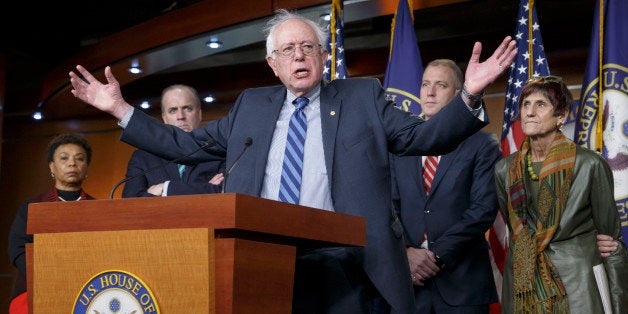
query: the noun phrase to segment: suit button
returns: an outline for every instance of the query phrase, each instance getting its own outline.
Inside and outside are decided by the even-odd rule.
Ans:
[[[429,214],[430,212],[430,210],[424,210],[425,215],[426,214]]]

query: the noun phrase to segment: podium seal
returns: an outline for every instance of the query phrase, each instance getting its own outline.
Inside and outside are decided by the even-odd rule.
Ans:
[[[147,285],[139,278],[135,275],[124,271],[117,270],[115,271],[105,271],[98,274],[93,277],[85,284],[76,298],[72,313],[77,314],[129,314],[152,313],[156,314],[160,313],[159,308],[152,293]]]

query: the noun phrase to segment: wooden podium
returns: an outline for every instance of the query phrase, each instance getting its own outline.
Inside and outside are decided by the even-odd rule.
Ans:
[[[203,195],[44,203],[30,204],[27,233],[34,235],[34,242],[28,251],[29,269],[28,283],[32,313],[70,313],[84,285],[97,274],[112,270],[122,270],[138,276],[152,292],[161,313],[291,313],[294,268],[297,247],[360,246],[365,245],[365,222],[363,218],[331,212],[239,194],[209,194]]]

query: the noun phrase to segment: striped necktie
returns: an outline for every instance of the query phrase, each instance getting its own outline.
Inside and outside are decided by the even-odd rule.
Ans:
[[[432,184],[438,163],[438,156],[427,156],[425,160],[424,166],[423,169],[423,183],[426,193],[428,194],[430,193]]]
[[[307,119],[302,109],[309,103],[309,99],[304,97],[300,97],[292,101],[296,108],[290,119],[287,136],[279,193],[279,200],[285,202],[295,204],[299,203],[302,173],[304,145],[307,131]]]
[[[424,163],[423,170],[423,183],[427,196],[430,193],[432,184],[438,164],[438,156],[427,156]],[[426,230],[424,230],[422,239],[420,243],[419,243],[422,248],[428,248],[427,235]]]
[[[178,164],[178,170],[180,178],[182,178],[185,170],[185,165],[182,164]]]

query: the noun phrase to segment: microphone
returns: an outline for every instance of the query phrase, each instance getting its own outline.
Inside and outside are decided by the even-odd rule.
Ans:
[[[253,141],[252,137],[247,137],[245,140],[243,149],[229,169],[224,174],[224,178],[222,182],[222,189],[221,193],[225,193],[225,188],[227,179],[229,175],[241,158],[246,150],[248,149],[248,147],[252,145]]]
[[[181,160],[195,154],[196,153],[201,150],[216,143],[211,137],[208,141],[201,146],[190,153],[182,156],[178,158],[168,161],[162,164],[148,169],[139,174],[130,177],[126,177],[118,182],[111,190],[109,198],[112,199],[117,188],[122,184],[128,181],[147,174],[157,169],[162,168],[171,163],[176,163]]]

